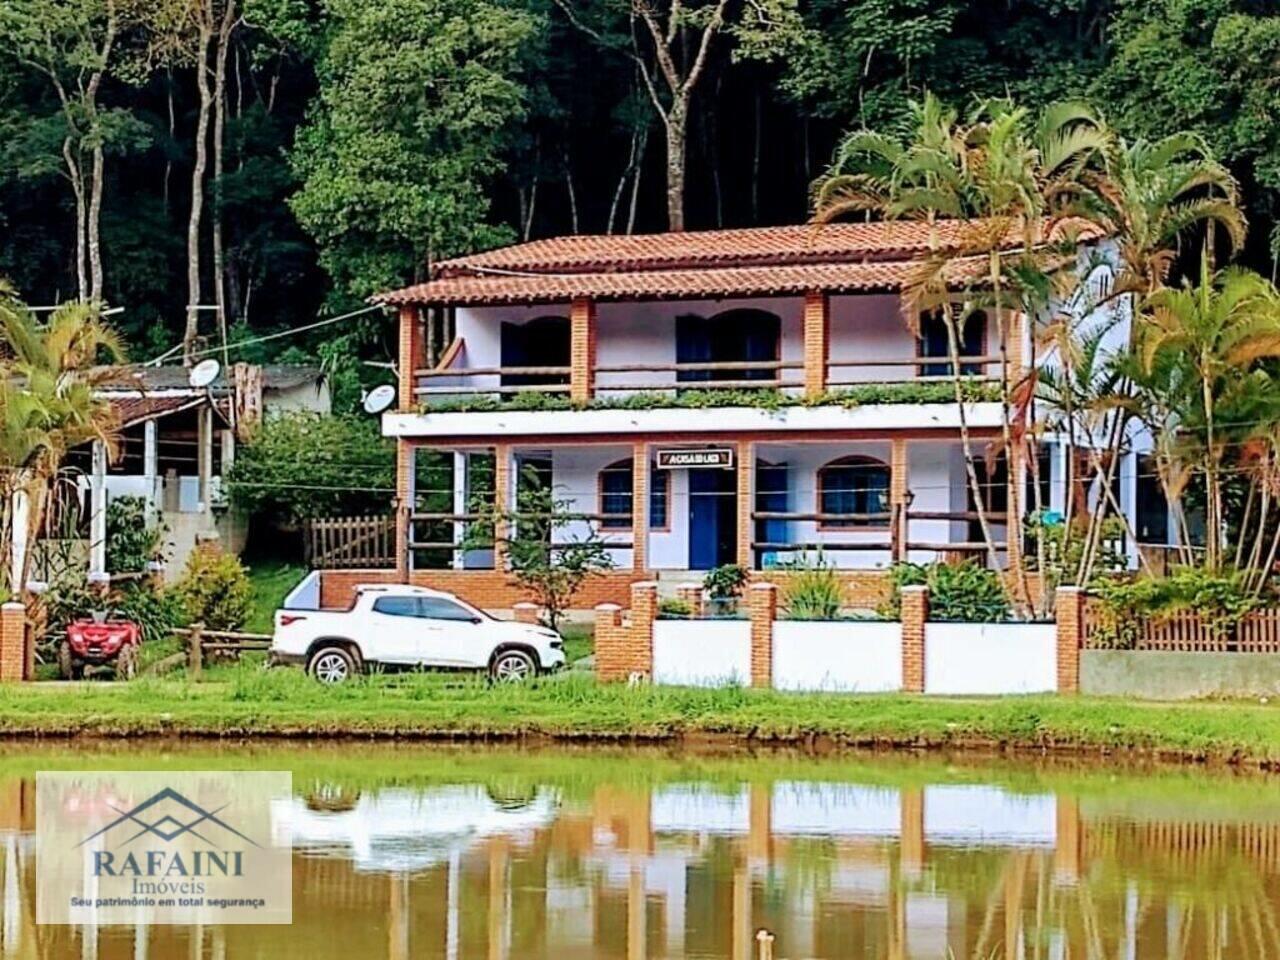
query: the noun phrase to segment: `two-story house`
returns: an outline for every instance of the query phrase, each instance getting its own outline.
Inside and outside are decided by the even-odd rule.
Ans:
[[[467,592],[489,606],[509,606],[502,550],[461,549],[479,504],[513,510],[521,483],[550,483],[579,519],[557,536],[572,538],[591,525],[609,544],[616,570],[592,587],[583,604],[622,597],[622,585],[641,578],[696,582],[708,568],[735,563],[757,572],[822,552],[825,562],[847,571],[852,582],[876,580],[894,561],[986,556],[966,469],[945,328],[938,317],[921,317],[917,334],[903,320],[898,296],[930,243],[929,226],[894,222],[760,228],[636,236],[570,236],[530,242],[434,264],[427,281],[377,298],[400,311],[399,404],[382,422],[399,447],[400,575]],[[1003,421],[998,387],[1001,353],[994,326],[978,313],[965,326],[962,348],[971,448],[1003,565],[1019,562],[1023,545],[1008,540],[1005,511],[1033,509],[1027,464],[985,456]],[[1062,510],[1065,464],[1049,435],[1039,445],[1042,506]],[[1025,319],[1013,317],[1004,350],[1012,379],[1035,360]],[[1121,498],[1129,511],[1135,503],[1131,469],[1122,473]],[[435,366],[425,364],[427,335],[444,347]],[[935,227],[944,242],[955,228]]]

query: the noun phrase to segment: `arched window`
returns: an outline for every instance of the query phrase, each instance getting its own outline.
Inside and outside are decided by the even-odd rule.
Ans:
[[[599,475],[599,513],[605,516],[600,522],[601,529],[611,531],[632,529],[633,461],[629,458],[615,462],[602,469]],[[669,471],[656,469],[651,463],[649,482],[649,530],[668,530],[670,521],[670,480]]]
[[[873,514],[888,514],[889,507],[890,467],[883,462],[867,456],[848,456],[830,462],[818,471],[819,513],[836,516],[849,516],[849,520],[828,518],[819,523],[819,529],[845,529],[888,525],[888,519],[863,516]]]

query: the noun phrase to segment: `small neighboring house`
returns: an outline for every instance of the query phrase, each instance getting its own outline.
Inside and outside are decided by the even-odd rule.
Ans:
[[[105,571],[106,505],[118,496],[137,496],[147,500],[168,531],[169,571],[177,573],[196,542],[217,537],[232,551],[242,549],[247,532],[247,519],[228,512],[221,488],[222,478],[234,459],[237,439],[246,435],[248,425],[271,415],[302,410],[326,415],[330,408],[329,387],[324,373],[317,366],[234,364],[229,379],[221,375],[205,389],[190,386],[188,368],[177,366],[126,368],[100,388],[100,394],[114,406],[122,429],[118,460],[110,464],[100,443],[80,448],[70,453],[66,465],[75,473],[89,545],[89,567],[92,574]]]
[[[945,326],[937,316],[921,316],[918,336],[902,321],[899,296],[933,241],[930,225],[900,222],[757,228],[640,236],[571,236],[540,240],[433,264],[427,282],[375,298],[400,310],[399,405],[383,416],[383,432],[398,441],[398,576],[459,591],[485,606],[502,607],[517,599],[492,551],[459,551],[470,504],[478,493],[509,509],[527,476],[543,476],[610,544],[615,570],[596,580],[579,602],[622,601],[631,580],[697,581],[709,568],[734,563],[754,572],[820,554],[852,580],[873,581],[893,562],[985,556],[966,473],[957,404],[947,401],[951,370]],[[982,454],[1002,430],[1002,406],[994,394],[966,405],[980,482],[1004,566],[1019,561],[1023,545],[1007,539],[1006,511],[1033,509],[1032,471],[1022,457],[988,463]],[[1154,492],[1139,485],[1139,441],[1124,454],[1117,497],[1134,524],[1165,543],[1167,522]],[[977,313],[968,322],[961,350],[964,374],[993,385],[999,380],[1001,347],[990,319]],[[1064,439],[1049,432],[1038,438],[1038,471],[1045,508],[1062,513],[1069,493]],[[1015,383],[1036,362],[1026,317],[1014,316],[1004,345]],[[1121,299],[1081,320],[1107,324],[1114,349],[1127,342],[1128,304]],[[1102,284],[1115,256],[1104,240],[1080,248],[1081,269]],[[436,367],[427,367],[425,344],[441,325],[454,337]],[[744,397],[741,405],[698,405],[696,393],[729,389]],[[413,487],[418,475],[454,492],[449,506]],[[452,466],[451,481],[414,467],[443,452]],[[831,402],[838,391],[862,391],[858,403]],[[935,227],[943,243],[960,230],[944,222]],[[535,392],[553,399],[533,406],[524,399]]]

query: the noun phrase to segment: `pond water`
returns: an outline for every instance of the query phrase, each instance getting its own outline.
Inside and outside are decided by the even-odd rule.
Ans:
[[[709,753],[611,749],[453,748],[349,744],[114,748],[0,744],[0,956],[22,958],[394,958],[612,960],[757,957],[756,930],[772,931],[777,960],[804,958],[1158,958],[1280,958],[1280,779],[1182,769],[1144,769],[904,756]],[[291,770],[295,796],[272,809],[273,832],[293,842],[294,922],[291,927],[59,927],[34,924],[34,775],[37,770],[137,768]]]

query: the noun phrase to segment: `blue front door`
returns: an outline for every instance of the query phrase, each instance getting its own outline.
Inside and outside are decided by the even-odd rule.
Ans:
[[[736,471],[723,469],[690,469],[689,474],[689,570],[705,570],[734,562],[736,558]]]

